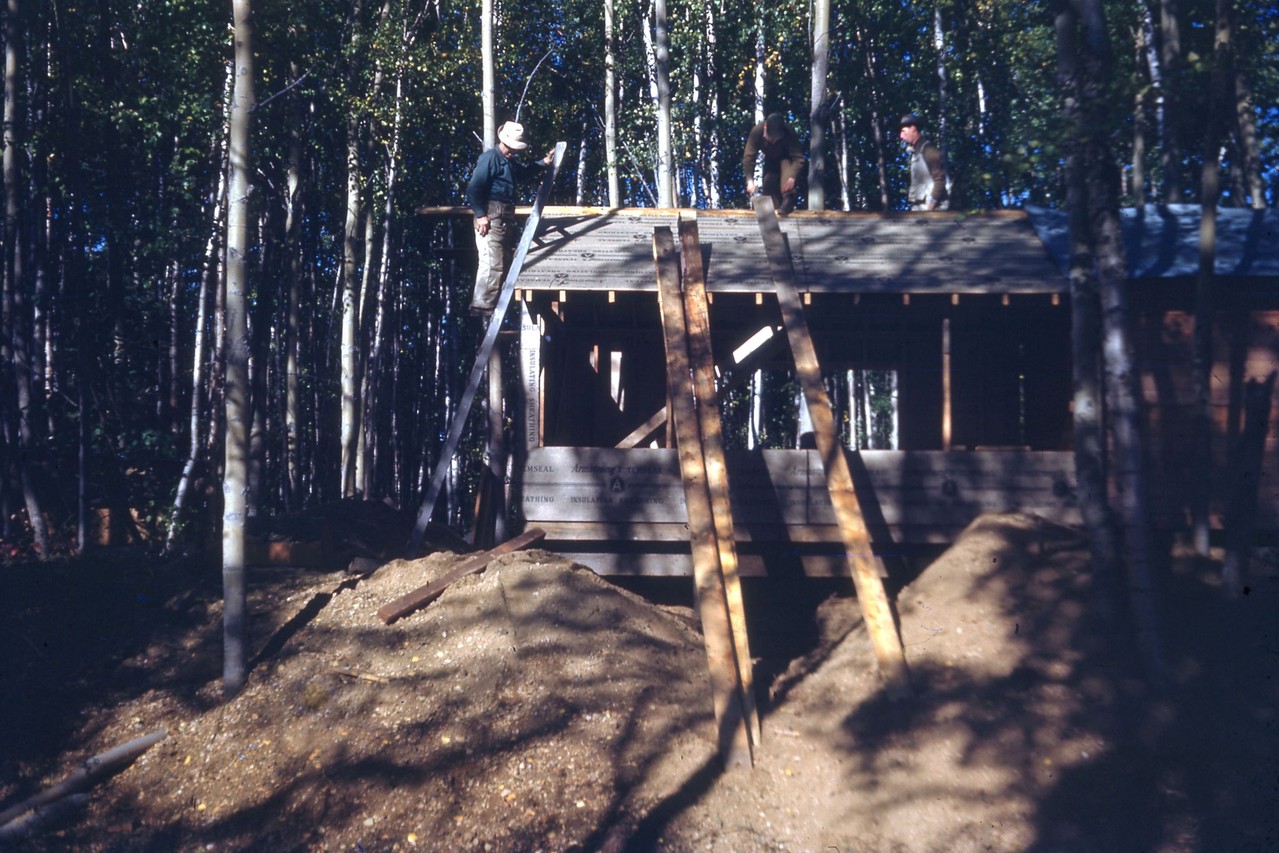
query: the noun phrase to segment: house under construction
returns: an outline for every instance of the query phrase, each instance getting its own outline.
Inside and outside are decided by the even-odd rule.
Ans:
[[[532,531],[546,546],[604,574],[693,575],[706,642],[722,752],[727,763],[744,763],[758,737],[738,577],[852,576],[888,692],[909,693],[904,659],[882,583],[882,557],[948,541],[982,512],[1028,512],[1065,525],[1080,522],[1072,439],[1071,304],[1064,257],[1064,216],[1051,212],[869,214],[801,211],[779,219],[765,198],[755,211],[606,210],[544,207],[547,181],[482,350],[496,345],[503,313],[518,318],[518,376],[502,378],[507,415],[516,426],[511,447],[493,448],[507,475],[481,502],[503,536]],[[1215,479],[1211,515],[1217,528],[1237,514],[1261,530],[1279,531],[1279,491],[1257,487],[1274,474],[1278,445],[1268,432],[1279,362],[1279,218],[1266,211],[1223,211],[1215,288],[1214,453],[1223,476]],[[1194,408],[1191,356],[1196,265],[1185,260],[1198,210],[1152,209],[1125,216],[1132,319],[1146,412],[1154,523],[1168,530],[1186,526],[1192,487],[1184,460]],[[734,447],[723,438],[722,403],[736,388],[769,370],[788,374],[811,439],[784,448]],[[896,435],[892,449],[854,450],[837,390],[852,372],[870,370],[892,376]],[[468,392],[472,394],[484,367],[501,364],[481,351]]]

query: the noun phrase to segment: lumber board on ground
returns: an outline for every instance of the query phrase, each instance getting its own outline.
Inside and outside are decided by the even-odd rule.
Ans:
[[[909,674],[901,642],[882,581],[882,568],[872,549],[865,516],[855,489],[847,458],[839,441],[829,400],[826,394],[820,366],[804,314],[802,301],[795,285],[791,258],[782,236],[771,200],[765,196],[756,199],[756,213],[787,336],[791,345],[797,376],[806,400],[831,499],[844,540],[858,599],[889,695],[898,698],[911,694]]]
[[[167,730],[159,729],[98,754],[86,760],[60,782],[0,812],[0,828],[29,812],[41,808],[82,791],[109,775],[130,764],[157,743],[167,737]]]
[[[702,625],[716,721],[718,752],[726,768],[753,765],[753,748],[725,592],[710,495],[707,482],[699,423],[695,409],[684,312],[674,240],[670,227],[662,226],[653,230],[653,255],[658,282],[660,310],[666,346],[668,391],[685,498],[694,568],[695,601]]]
[[[436,579],[382,606],[376,613],[388,625],[437,599],[450,584],[463,577],[484,570],[495,557],[523,549],[545,537],[545,531],[539,528],[532,528],[493,548],[468,558]]]

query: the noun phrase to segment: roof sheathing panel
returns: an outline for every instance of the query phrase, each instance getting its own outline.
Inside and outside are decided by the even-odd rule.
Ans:
[[[1023,214],[865,214],[798,212],[781,219],[781,229],[792,250],[797,287],[802,291],[837,293],[1050,293],[1066,291],[1067,283]],[[544,230],[531,248],[518,284],[522,290],[656,290],[651,246],[654,227],[678,227],[679,211],[642,212],[622,210],[595,214],[549,213],[544,216]],[[715,292],[764,292],[774,289],[755,217],[751,211],[697,212],[700,240],[703,248],[708,290]]]

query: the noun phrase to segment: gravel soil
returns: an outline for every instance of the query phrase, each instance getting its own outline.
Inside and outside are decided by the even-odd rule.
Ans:
[[[886,699],[850,581],[747,579],[744,586],[762,727],[754,768],[722,771],[716,754],[705,650],[692,606],[692,579],[615,581],[536,548],[499,557],[484,571],[453,583],[435,602],[387,626],[377,608],[451,569],[467,556],[464,544],[441,540],[426,558],[359,564],[365,569],[251,569],[251,666],[246,689],[228,702],[222,700],[220,576],[201,560],[162,561],[140,550],[104,551],[77,560],[0,565],[0,811],[64,779],[89,757],[156,730],[168,735],[135,762],[74,798],[0,826],[0,847],[37,851],[867,851],[1267,851],[1279,849],[1279,608],[1279,567],[1272,551],[1258,551],[1244,599],[1227,604],[1217,592],[1218,562],[1173,554],[1156,568],[1162,648],[1170,686],[1154,692],[1140,675],[1127,618],[1105,619],[1086,547],[1076,533],[1024,515],[982,516],[936,558],[895,569],[889,581],[914,688],[912,698]]]

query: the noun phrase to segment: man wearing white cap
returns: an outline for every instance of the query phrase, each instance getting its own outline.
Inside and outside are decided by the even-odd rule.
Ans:
[[[550,166],[553,161],[554,149],[541,161],[527,164],[511,159],[513,154],[528,147],[523,126],[519,122],[507,121],[498,128],[498,144],[481,154],[474,167],[466,192],[467,202],[474,214],[478,263],[476,282],[470,308],[472,314],[484,316],[492,315],[514,250],[514,203],[517,183]]]

